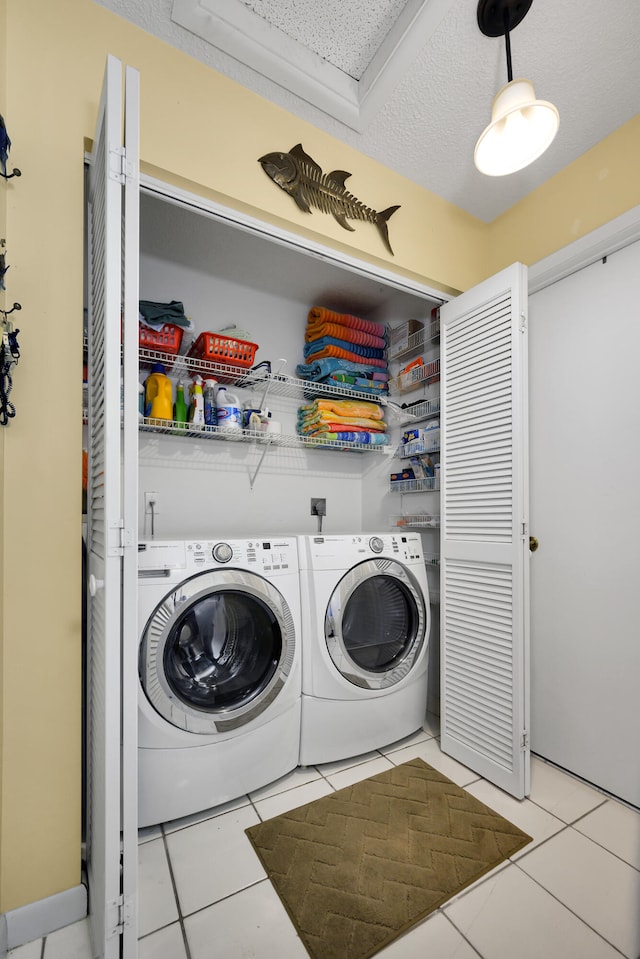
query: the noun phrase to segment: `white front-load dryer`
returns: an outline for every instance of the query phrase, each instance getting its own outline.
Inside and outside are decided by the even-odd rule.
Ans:
[[[303,643],[300,765],[309,765],[344,759],[392,743],[422,727],[427,707],[427,678],[430,613],[427,577],[420,535],[408,532],[400,534],[309,535],[299,537],[298,546],[300,569]]]
[[[139,826],[155,824],[180,817],[232,800],[271,782],[295,768],[298,761],[301,701],[300,598],[296,538],[274,536],[262,538],[199,542],[153,541],[139,543],[138,581],[139,585]]]

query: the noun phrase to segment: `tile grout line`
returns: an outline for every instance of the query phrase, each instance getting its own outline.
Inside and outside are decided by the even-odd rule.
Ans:
[[[555,900],[591,931],[623,957],[628,958],[624,952],[608,940],[602,933],[597,930],[578,914],[565,902],[545,886],[537,879],[529,874],[519,865],[519,861],[516,861],[511,864],[517,866],[524,875],[530,879],[552,898]],[[568,824],[567,829],[573,828]],[[562,829],[560,832],[566,831]]]
[[[566,775],[572,779],[586,786],[602,795],[606,801],[609,799],[619,803],[634,812],[640,813],[640,807],[633,804],[612,793],[611,793],[594,783],[582,777],[559,764],[536,753],[531,750],[531,755],[542,763]]]
[[[172,864],[167,841],[167,837],[165,833],[163,824],[160,825],[164,849],[167,862],[175,900],[182,937],[185,950],[186,959],[192,959],[189,945],[184,924],[184,919],[180,903]]]
[[[490,957],[485,957],[477,948],[457,926],[444,910],[444,907],[440,907],[438,910],[453,927],[460,936],[481,959],[490,959]]]

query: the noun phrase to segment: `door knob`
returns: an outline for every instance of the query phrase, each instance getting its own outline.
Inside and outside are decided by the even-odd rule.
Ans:
[[[534,552],[538,549],[539,545],[538,539],[534,536],[529,536],[529,546],[530,552]]]
[[[95,597],[97,593],[100,589],[104,588],[104,580],[97,579],[94,574],[90,574],[89,579],[89,592],[91,597]]]

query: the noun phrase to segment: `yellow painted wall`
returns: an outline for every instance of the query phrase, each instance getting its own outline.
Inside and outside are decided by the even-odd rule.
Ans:
[[[6,0],[6,115],[13,142],[12,158],[24,175],[8,189],[7,230],[11,247],[10,296],[22,302],[20,345],[23,353],[15,379],[16,420],[6,432],[4,474],[5,528],[4,627],[2,854],[0,865],[0,912],[77,885],[80,879],[81,595],[81,346],[83,311],[83,160],[86,138],[93,134],[107,52],[141,70],[141,151],[148,169],[174,171],[190,186],[291,229],[304,228],[308,234],[376,262],[419,275],[428,261],[431,275],[447,286],[467,285],[482,269],[481,223],[429,194],[160,42],[88,0]],[[350,234],[321,212],[306,216],[265,175],[256,159],[268,150],[288,148],[299,141],[325,167],[351,169],[355,194],[376,208],[402,203],[389,228],[396,258],[389,258],[373,226],[361,223]]]
[[[571,243],[640,203],[640,113],[538,188],[488,226],[489,273],[493,273],[517,260],[530,265]]]
[[[22,178],[0,186],[6,194],[6,235],[11,254],[7,296],[23,303],[20,319],[22,357],[15,378],[16,419],[3,436],[1,539],[4,566],[0,599],[3,644],[0,837],[0,913],[53,894],[80,882],[81,682],[81,349],[83,294],[83,158],[86,138],[93,134],[106,55],[110,53],[141,70],[141,150],[146,169],[189,188],[288,229],[447,290],[465,289],[491,273],[501,243],[507,250],[516,229],[490,227],[134,27],[88,0],[0,0],[0,26],[6,17],[1,75],[6,82],[0,101],[13,141],[11,160],[24,171]],[[256,159],[269,150],[288,149],[299,141],[325,170],[340,168],[352,171],[351,189],[362,201],[378,209],[400,202],[402,207],[389,223],[395,257],[388,256],[371,224],[360,224],[349,234],[324,213],[305,214],[265,176]],[[612,216],[606,186],[593,213],[590,195],[562,195],[557,202],[565,221],[604,222]],[[549,244],[563,245],[566,229],[549,224]],[[638,202],[630,188],[628,208]],[[524,211],[518,229],[527,233]]]

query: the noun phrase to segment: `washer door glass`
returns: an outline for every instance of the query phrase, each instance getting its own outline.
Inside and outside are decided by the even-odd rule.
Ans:
[[[139,674],[144,691],[154,708],[173,725],[197,733],[214,733],[243,726],[263,712],[282,690],[292,667],[295,648],[295,627],[289,607],[284,598],[272,584],[255,574],[241,570],[223,569],[199,574],[186,581],[164,598],[151,615],[142,635],[139,654]]]
[[[328,651],[335,665],[346,679],[361,687],[379,689],[395,685],[408,675],[428,637],[428,611],[421,588],[410,571],[395,561],[376,559],[366,561],[350,570],[337,586],[329,602],[325,619],[325,636]]]
[[[275,615],[261,600],[240,591],[226,590],[205,597],[193,603],[179,616],[171,628],[164,646],[164,671],[171,689],[183,703],[209,712],[241,707],[255,698],[268,684],[276,673],[282,650],[282,637]]]

